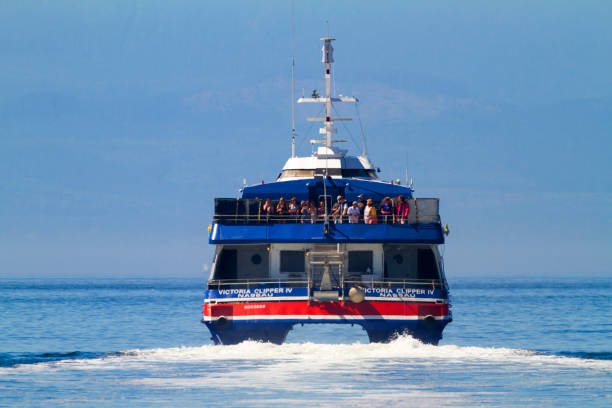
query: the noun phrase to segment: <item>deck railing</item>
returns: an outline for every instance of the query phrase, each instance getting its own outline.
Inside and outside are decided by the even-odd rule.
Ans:
[[[213,279],[208,281],[208,289],[246,289],[269,288],[280,288],[289,287],[293,288],[308,287],[310,282],[306,279],[299,278],[293,279],[282,278],[284,279],[229,279],[217,280]],[[444,287],[443,281],[436,279],[389,279],[383,280],[363,279],[350,275],[344,279],[344,287],[357,286],[365,288],[401,288],[405,289],[410,288],[425,288],[438,289]]]
[[[263,279],[226,279],[218,280],[212,279],[208,281],[208,289],[245,289],[268,288],[273,288],[290,287],[295,288],[304,287],[304,288],[308,286],[308,280],[304,278],[305,279],[300,278],[294,279],[290,278],[280,279],[271,279],[267,280]]]
[[[268,213],[264,208],[265,200],[259,199],[249,199],[215,198],[215,204],[214,223],[227,224],[305,224],[325,223],[326,215],[321,211],[316,209],[311,213],[304,214],[284,212],[279,214],[275,211]],[[391,214],[381,214],[380,203],[375,203],[377,215],[376,219],[378,224],[407,224],[430,223],[440,223],[439,208],[439,199],[435,198],[406,199],[409,209],[408,216],[402,217],[398,216],[394,201],[391,210]],[[331,208],[328,208],[327,221],[334,223],[349,223],[349,216],[334,215]],[[271,207],[276,208],[279,201],[271,201]],[[357,223],[364,223],[364,218],[360,216]]]

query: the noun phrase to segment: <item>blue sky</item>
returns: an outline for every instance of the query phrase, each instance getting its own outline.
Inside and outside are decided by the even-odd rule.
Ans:
[[[214,196],[236,196],[245,176],[250,184],[275,178],[290,152],[290,2],[210,1],[58,1],[1,2],[0,12],[0,276],[202,276],[211,256],[206,232]],[[440,196],[442,216],[452,229],[445,250],[448,276],[516,275],[577,276],[610,275],[611,266],[612,172],[610,167],[612,122],[612,9],[607,1],[421,2],[295,2],[297,94],[323,88],[319,38],[325,34],[326,20],[336,41],[336,86],[339,93],[358,96],[368,136],[368,152],[385,179],[402,177],[407,166],[419,197]],[[313,112],[298,106],[299,153],[308,154],[309,125],[302,120]],[[360,131],[354,124],[348,129],[358,142],[348,146],[354,152],[360,152]]]

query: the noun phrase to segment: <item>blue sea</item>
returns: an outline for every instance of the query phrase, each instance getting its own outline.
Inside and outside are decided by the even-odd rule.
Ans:
[[[251,342],[231,346],[212,346],[207,328],[199,322],[204,283],[194,279],[141,280],[127,279],[46,279],[0,280],[0,406],[138,407],[243,406],[368,406],[546,406],[595,407],[612,406],[612,279],[454,279],[450,277],[454,321],[446,329],[440,346],[425,345],[407,336],[386,344],[368,344],[367,337],[358,326],[332,325],[307,325],[294,328],[283,346]]]

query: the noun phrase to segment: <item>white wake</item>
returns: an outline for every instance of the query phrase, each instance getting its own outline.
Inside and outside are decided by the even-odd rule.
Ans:
[[[499,364],[582,367],[612,371],[612,360],[595,360],[551,355],[533,351],[507,348],[494,348],[447,345],[435,346],[422,343],[406,335],[386,344],[380,343],[363,344],[359,343],[347,344],[289,343],[281,345],[248,341],[237,345],[220,346],[206,345],[195,347],[184,347],[145,349],[135,349],[108,355],[100,358],[65,360],[18,366],[22,368],[29,366],[81,369],[134,367],[140,365],[167,363],[185,364],[194,363],[212,363],[223,361],[245,363],[299,364],[303,367],[322,368],[329,365],[358,366],[368,363],[385,362],[390,363],[443,364]]]

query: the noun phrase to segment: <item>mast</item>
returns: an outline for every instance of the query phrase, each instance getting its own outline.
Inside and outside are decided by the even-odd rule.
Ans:
[[[321,39],[324,43],[322,50],[322,61],[325,65],[325,80],[326,92],[325,97],[326,115],[324,125],[325,133],[326,137],[325,142],[326,147],[330,148],[332,145],[332,134],[336,132],[336,130],[333,126],[333,122],[331,120],[331,112],[332,108],[331,97],[331,65],[334,61],[333,56],[333,47],[331,43],[335,39],[327,37]]]
[[[292,130],[291,151],[291,156],[292,158],[296,157],[295,148],[295,141],[296,137],[295,126],[295,47],[294,24],[294,1],[292,0],[291,7],[291,17],[292,55],[291,78],[291,126]]]
[[[331,65],[334,61],[333,56],[333,47],[331,43],[334,39],[329,37],[329,32],[327,37],[321,39],[324,43],[322,50],[322,61],[325,65],[325,88],[326,86],[325,101],[326,112],[325,116],[324,129],[326,137],[325,140],[325,145],[328,149],[332,149],[332,134],[336,132],[331,119],[332,106],[331,93]],[[328,172],[327,165],[327,157],[326,155],[325,164],[325,179],[323,183],[325,199],[324,232],[326,236],[329,232],[329,215],[327,201],[327,188],[326,190]]]
[[[334,143],[343,142],[347,140],[335,140],[331,138],[337,131],[334,127],[334,121],[349,121],[353,119],[347,118],[332,117],[332,104],[343,102],[357,103],[357,99],[353,97],[341,96],[337,97],[332,95],[331,72],[332,63],[334,62],[332,41],[336,39],[329,37],[325,37],[320,39],[324,43],[322,49],[322,61],[324,65],[325,91],[325,96],[320,96],[316,90],[314,90],[311,97],[302,97],[297,100],[297,103],[325,103],[325,117],[306,118],[310,122],[323,122],[323,126],[319,130],[319,134],[326,136],[321,140],[317,139],[309,141],[312,143],[319,143],[323,145],[317,150],[316,157],[343,157],[347,151],[334,148]]]

